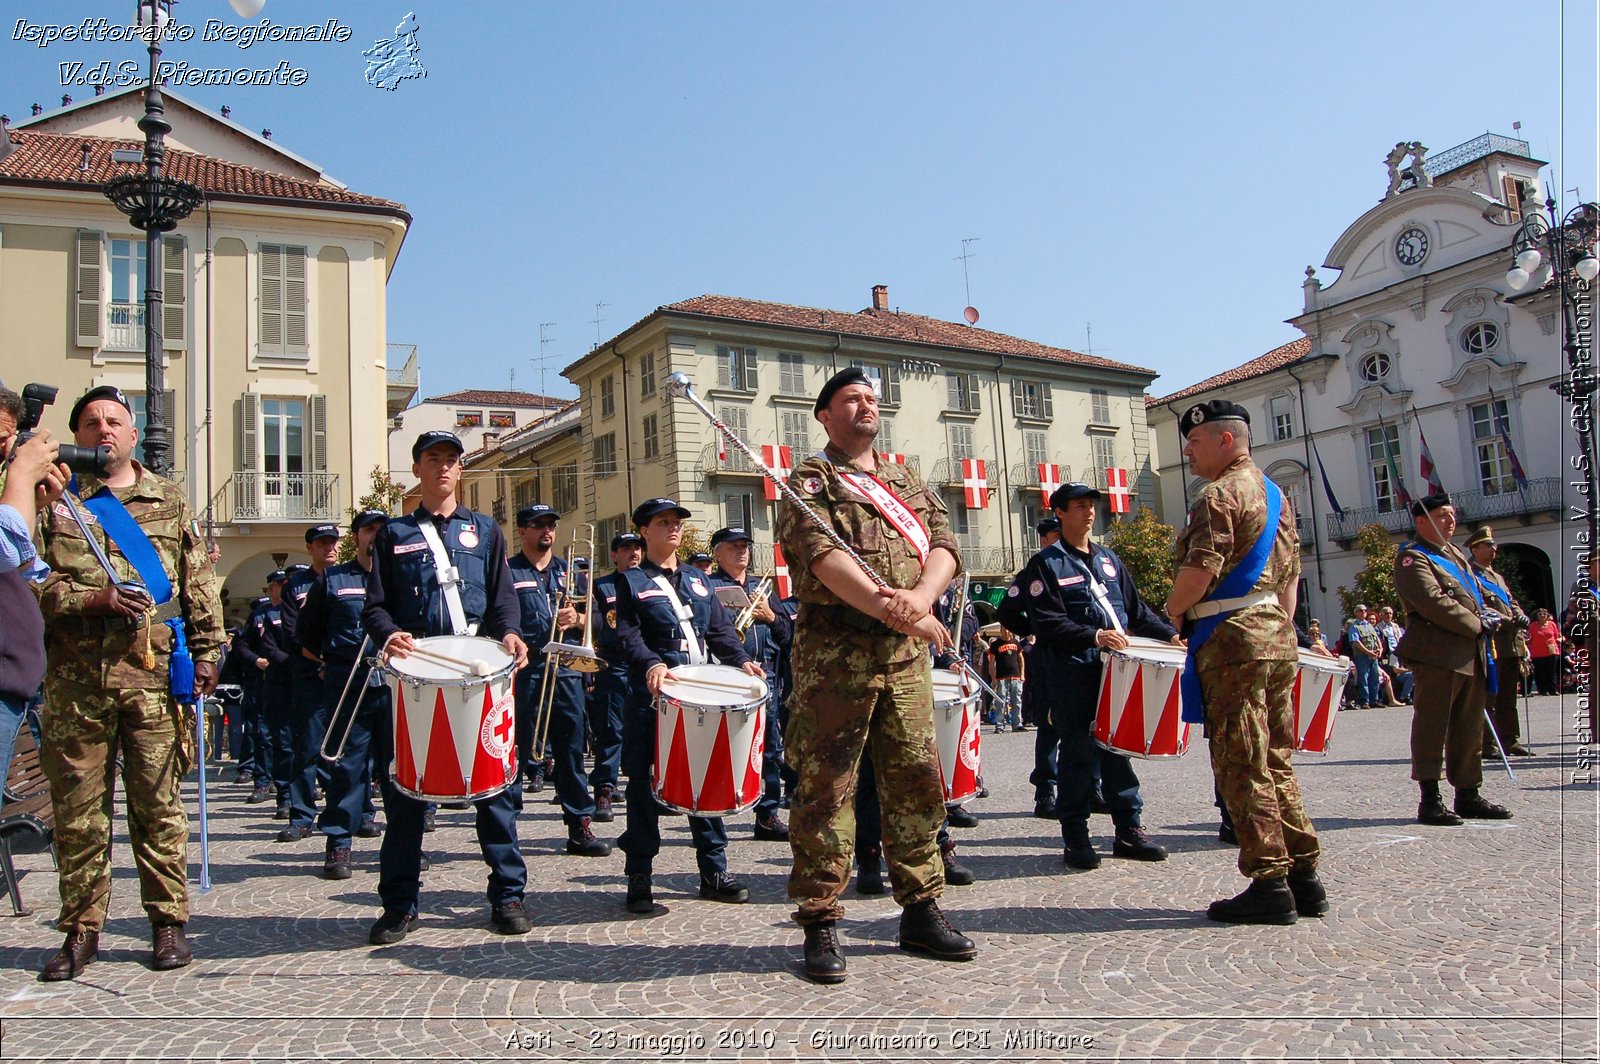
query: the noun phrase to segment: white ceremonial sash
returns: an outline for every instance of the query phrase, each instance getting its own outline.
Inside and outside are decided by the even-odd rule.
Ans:
[[[707,663],[707,654],[692,625],[692,609],[678,595],[676,590],[663,574],[658,574],[652,577],[652,581],[666,594],[672,603],[685,641],[685,649],[690,659],[689,664],[698,665]]]
[[[931,535],[916,514],[878,478],[869,473],[856,473],[836,468],[841,479],[860,495],[867,499],[874,507],[915,549],[921,562],[925,563],[931,547]]]
[[[469,634],[464,609],[459,591],[460,577],[448,554],[432,521],[424,515],[418,518],[418,526],[434,558],[437,577],[449,616],[453,634],[458,635]]]

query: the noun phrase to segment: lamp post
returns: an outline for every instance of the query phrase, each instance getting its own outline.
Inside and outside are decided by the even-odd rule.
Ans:
[[[115,178],[106,185],[105,194],[120,211],[128,216],[132,225],[146,233],[145,290],[146,424],[143,439],[144,465],[152,472],[163,477],[172,475],[171,432],[164,406],[162,248],[162,234],[171,231],[201,200],[201,191],[192,185],[163,176],[164,137],[172,128],[164,116],[164,101],[160,91],[159,64],[162,37],[171,21],[173,0],[137,0],[135,21],[148,43],[150,73],[145,96],[145,112],[138,125],[145,135],[144,172]]]

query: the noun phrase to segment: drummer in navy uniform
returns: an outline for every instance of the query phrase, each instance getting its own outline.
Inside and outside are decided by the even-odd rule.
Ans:
[[[388,687],[367,663],[361,617],[364,608],[373,541],[389,516],[384,510],[370,509],[357,513],[350,524],[356,552],[352,561],[328,567],[311,587],[300,609],[295,631],[301,646],[322,661],[322,700],[326,710],[313,735],[315,755],[320,756],[322,749],[341,751],[328,772],[326,803],[318,824],[326,840],[323,876],[331,881],[351,878],[351,838],[379,836],[371,804],[368,765],[373,736],[384,726],[390,712]],[[382,762],[378,772],[387,772],[387,762]]]
[[[519,633],[519,610],[506,559],[507,549],[497,521],[457,504],[463,445],[454,433],[430,430],[419,435],[412,450],[421,504],[413,513],[391,519],[376,535],[362,623],[385,658],[405,658],[420,637],[472,633],[500,641],[519,669],[527,665],[527,648]],[[381,849],[379,892],[384,911],[372,927],[368,939],[374,944],[398,943],[417,923],[424,803],[399,792],[387,778],[382,789],[388,825]],[[478,844],[490,871],[487,892],[495,932],[523,935],[532,929],[523,904],[527,868],[518,847],[515,814],[521,801],[520,782],[514,778],[508,788],[475,803]],[[388,765],[394,746],[392,720],[379,739],[378,763]],[[438,564],[439,554],[447,555],[447,566]]]
[[[633,668],[633,703],[625,715],[623,767],[627,774],[626,801],[627,826],[618,843],[626,855],[627,891],[625,905],[631,913],[653,912],[652,865],[660,846],[659,818],[664,811],[651,790],[658,718],[652,703],[673,667],[709,661],[710,655],[755,677],[763,677],[762,666],[752,660],[734,631],[731,614],[713,594],[709,578],[693,565],[679,563],[676,552],[689,511],[670,498],[652,498],[636,508],[631,518],[645,541],[645,558],[639,566],[622,572],[617,582],[616,633],[625,658]],[[728,873],[726,855],[728,838],[722,818],[688,817],[697,856],[701,898],[738,904],[748,900],[748,890]]]
[[[762,794],[755,807],[754,839],[770,841],[787,841],[788,828],[779,812],[782,786],[781,769],[783,758],[782,717],[777,684],[782,656],[788,652],[793,632],[792,620],[777,614],[775,588],[770,583],[765,596],[755,601],[752,620],[744,635],[744,648],[763,668],[770,681],[761,775]],[[713,587],[734,585],[753,597],[761,581],[750,572],[751,537],[744,528],[726,527],[714,532],[710,540],[716,565],[710,574]]]
[[[1067,483],[1056,489],[1049,502],[1060,524],[1060,540],[1035,555],[1008,590],[1000,610],[1001,624],[1025,623],[1037,640],[1035,679],[1048,679],[1043,696],[1060,738],[1056,805],[1064,844],[1064,864],[1088,871],[1102,863],[1089,838],[1088,821],[1097,764],[1115,828],[1112,856],[1137,860],[1162,861],[1167,851],[1149,840],[1141,825],[1142,798],[1129,756],[1102,749],[1091,737],[1102,671],[1101,651],[1126,649],[1130,634],[1179,644],[1176,630],[1140,598],[1131,575],[1114,551],[1091,540],[1100,491],[1084,483]]]
[[[615,571],[594,581],[594,608],[601,612],[593,626],[596,651],[607,664],[596,676],[589,704],[589,716],[593,761],[589,779],[594,792],[595,822],[610,822],[614,820],[613,801],[618,792],[622,749],[624,715],[630,703],[630,670],[616,636],[616,612],[617,584],[623,571],[636,567],[642,559],[643,539],[635,532],[621,532],[613,537],[609,546]]]
[[[242,718],[243,736],[239,752],[235,782],[249,782],[253,786],[246,803],[255,804],[265,800],[269,794],[270,773],[264,748],[261,700],[262,672],[258,665],[260,658],[259,640],[265,623],[265,611],[271,600],[265,596],[259,596],[251,601],[246,621],[230,645],[229,656],[240,664],[242,696],[239,712]]]
[[[288,790],[290,824],[277,835],[277,842],[296,842],[313,834],[319,778],[326,775],[317,751],[327,726],[323,690],[322,663],[317,650],[306,646],[297,633],[301,609],[317,580],[335,561],[341,533],[336,523],[314,525],[304,533],[311,566],[295,570],[286,584],[281,609],[284,638],[289,642],[291,705],[289,723],[292,756]]]
[[[584,679],[577,670],[551,662],[541,648],[581,623],[571,598],[572,582],[565,560],[554,552],[559,514],[547,504],[530,504],[517,511],[517,529],[521,550],[510,557],[509,566],[520,609],[522,637],[530,648],[530,666],[518,673],[515,686],[517,747],[520,769],[531,776],[537,725],[546,729],[548,746],[539,753],[552,755],[555,761],[555,785],[568,835],[565,849],[570,854],[602,858],[610,853],[610,846],[596,838],[591,828],[595,805],[584,766],[585,726]],[[539,722],[540,699],[547,683],[546,670],[556,668],[549,722]]]

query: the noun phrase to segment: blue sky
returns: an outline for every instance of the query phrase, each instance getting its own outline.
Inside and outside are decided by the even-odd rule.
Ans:
[[[709,292],[854,311],[868,304],[870,285],[888,284],[892,306],[958,321],[966,299],[959,253],[971,236],[971,296],[985,327],[1060,346],[1093,352],[1160,371],[1152,393],[1164,394],[1293,339],[1305,265],[1318,265],[1344,227],[1380,198],[1387,183],[1382,158],[1397,140],[1422,140],[1434,153],[1519,120],[1536,156],[1553,162],[1558,186],[1596,199],[1596,4],[1591,0],[1288,3],[844,2],[781,3],[501,2],[268,0],[254,21],[299,26],[335,16],[353,32],[348,43],[174,43],[164,57],[200,66],[304,67],[304,85],[179,89],[320,164],[355,190],[404,202],[416,219],[389,288],[389,339],[421,346],[424,395],[475,386],[540,389],[538,323],[553,322],[544,390],[573,395],[558,371],[596,343],[596,303],[607,339],[661,304]],[[30,103],[59,104],[61,61],[143,59],[139,45],[14,41],[15,21],[128,20],[133,1],[6,0],[0,30],[0,111],[26,117]],[[425,77],[384,92],[365,83],[362,52],[414,11]],[[182,0],[179,20],[241,22],[222,0]]]

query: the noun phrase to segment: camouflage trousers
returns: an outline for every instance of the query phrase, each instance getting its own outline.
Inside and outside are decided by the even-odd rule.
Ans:
[[[1239,869],[1246,877],[1261,879],[1279,878],[1292,870],[1305,871],[1316,869],[1320,851],[1313,824],[1305,813],[1291,758],[1296,744],[1291,696],[1296,663],[1292,661],[1254,661],[1200,672],[1212,765],[1216,784],[1235,827],[1240,844]]]
[[[111,825],[117,758],[121,757],[130,845],[139,877],[142,904],[153,925],[183,924],[188,916],[186,873],[189,824],[178,790],[182,774],[178,710],[165,690],[110,690],[83,685],[52,673],[46,680],[41,766],[50,781],[61,900],[58,928],[66,932],[102,930],[111,890]]]
[[[785,736],[787,759],[799,776],[790,811],[790,841],[794,859],[787,894],[799,904],[794,919],[803,924],[839,919],[844,911],[839,899],[849,879],[856,830],[854,802],[863,751],[870,749],[882,804],[882,844],[896,901],[903,906],[940,896],[945,881],[936,838],[945,813],[941,778],[933,730],[931,672],[926,658],[884,667],[873,675],[851,675],[830,669],[806,670],[808,642],[825,634],[813,633],[796,641],[795,695]]]

